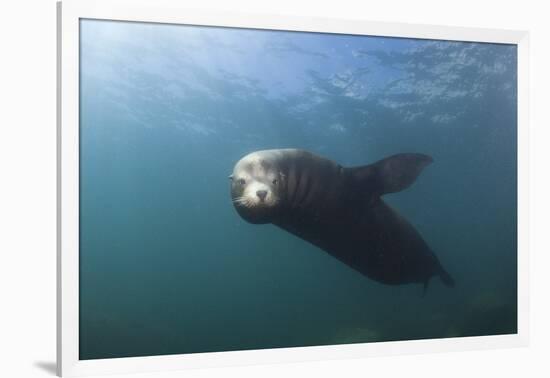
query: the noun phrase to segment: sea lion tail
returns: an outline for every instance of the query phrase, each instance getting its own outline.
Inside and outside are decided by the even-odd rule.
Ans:
[[[454,280],[446,270],[440,265],[438,274],[444,284],[448,287],[453,287],[455,286],[455,282]]]

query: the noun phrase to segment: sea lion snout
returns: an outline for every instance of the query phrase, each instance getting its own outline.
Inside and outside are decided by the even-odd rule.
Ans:
[[[258,197],[259,197],[262,202],[264,201],[268,193],[267,190],[257,190],[256,193]]]

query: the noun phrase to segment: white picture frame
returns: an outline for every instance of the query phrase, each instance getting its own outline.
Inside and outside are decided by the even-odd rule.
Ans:
[[[58,237],[57,266],[58,270],[57,363],[57,371],[60,376],[71,376],[176,370],[201,367],[213,367],[329,359],[335,359],[415,353],[423,353],[523,346],[528,344],[528,205],[528,74],[529,38],[527,32],[519,31],[386,23],[350,20],[292,17],[277,15],[192,10],[181,7],[178,1],[161,1],[147,0],[98,2],[91,0],[58,2],[58,193]],[[79,19],[114,20],[197,25],[351,34],[513,44],[517,45],[518,63],[518,290],[518,333],[513,335],[506,335],[341,345],[190,354],[91,360],[78,360],[79,333],[78,316],[79,306],[79,127]]]

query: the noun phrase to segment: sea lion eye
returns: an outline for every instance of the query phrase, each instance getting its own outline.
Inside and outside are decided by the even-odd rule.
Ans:
[[[241,179],[238,180],[238,183],[241,185],[245,185],[246,181],[245,180],[241,178]]]
[[[277,179],[273,179],[272,183],[274,184],[272,185],[276,185],[278,182],[278,180]]]

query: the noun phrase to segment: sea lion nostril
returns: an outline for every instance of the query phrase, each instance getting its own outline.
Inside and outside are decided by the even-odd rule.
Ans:
[[[267,195],[267,191],[265,190],[258,190],[256,193],[258,197],[262,200],[264,200]]]

